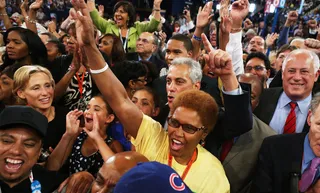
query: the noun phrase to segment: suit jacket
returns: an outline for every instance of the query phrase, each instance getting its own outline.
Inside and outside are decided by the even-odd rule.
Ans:
[[[219,106],[222,106],[222,101],[220,95],[220,93],[218,87],[218,82],[216,78],[211,78],[205,75],[203,75],[201,82],[201,89],[211,95],[215,100]],[[167,102],[166,82],[166,77],[168,76],[163,76],[153,81],[152,86],[158,96],[159,96],[161,105],[159,106],[164,107]],[[164,123],[160,121],[160,122],[163,126]],[[167,113],[166,117],[168,115]]]
[[[149,60],[149,62],[153,63],[157,71],[158,75],[159,75],[160,71],[162,68],[166,68],[168,67],[165,61],[160,59],[160,58],[154,55],[152,55]],[[133,52],[135,53],[126,53],[126,59],[128,60],[139,61],[139,57],[137,52]]]
[[[298,182],[301,176],[301,168],[303,153],[304,145],[304,141],[306,133],[298,133],[292,134],[277,135],[266,138],[263,142],[259,153],[256,173],[255,173],[251,187],[251,193],[286,193],[297,192]]]
[[[271,136],[277,133],[271,128],[254,115],[253,116],[253,128],[249,131],[241,135],[236,141],[225,159],[222,163],[229,181],[231,189],[231,193],[246,193],[250,191],[250,187],[255,169],[258,157],[258,153],[264,138]]]
[[[269,125],[271,121],[277,106],[278,101],[283,91],[283,88],[281,87],[274,87],[276,88],[265,89],[261,95],[259,104],[254,111],[254,113],[258,118],[264,122]],[[309,130],[309,126],[307,123],[307,119],[306,121],[303,130],[303,132],[308,132]]]

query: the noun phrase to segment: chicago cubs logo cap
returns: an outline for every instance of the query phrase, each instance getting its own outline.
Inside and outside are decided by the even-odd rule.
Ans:
[[[140,163],[135,167],[130,170],[125,174],[124,174],[116,185],[113,192],[116,193],[151,193],[149,192],[156,193],[192,193],[188,186],[184,183],[180,176],[172,168],[167,165],[162,164],[158,162],[143,162],[145,163]]]

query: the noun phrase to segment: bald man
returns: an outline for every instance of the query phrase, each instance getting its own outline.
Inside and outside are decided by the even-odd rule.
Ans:
[[[146,157],[141,154],[137,152],[127,151],[128,152],[124,152],[118,153],[108,159],[102,166],[97,174],[96,180],[94,182],[91,191],[91,193],[105,193],[112,192],[112,190],[121,177],[129,170],[137,165],[138,163],[143,162],[147,162],[149,161]]]
[[[254,173],[256,166],[256,162],[259,149],[264,138],[276,134],[270,127],[253,115],[253,126],[252,130],[237,137],[232,140],[233,145],[232,146],[222,163],[229,181],[231,189],[231,193],[242,192],[248,192],[252,178],[252,174]],[[239,75],[238,80],[243,83],[251,84],[251,101],[253,110],[259,103],[259,98],[263,90],[263,85],[258,76],[250,73]],[[228,140],[222,147],[222,153],[226,148],[225,144],[230,143]]]

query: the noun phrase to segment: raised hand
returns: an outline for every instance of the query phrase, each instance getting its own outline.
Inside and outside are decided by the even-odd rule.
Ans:
[[[229,5],[230,1],[228,0],[222,0],[220,4],[220,8],[219,13],[221,18],[225,17],[229,17]]]
[[[6,0],[0,0],[0,10],[3,9],[5,9],[6,5]]]
[[[100,16],[103,17],[104,13],[104,6],[103,5],[99,5],[98,7],[98,11]]]
[[[185,9],[183,13],[185,14],[183,15],[186,19],[187,22],[190,22],[191,21],[191,17],[190,10],[186,9]]]
[[[248,15],[249,11],[249,1],[247,0],[238,0],[233,3],[232,4],[230,12],[231,17],[234,23],[234,24],[240,24],[239,28],[240,27],[241,27],[242,22],[247,15]]]
[[[91,138],[96,142],[97,142],[102,139],[102,138],[99,132],[100,129],[97,115],[95,112],[93,115],[93,125],[91,130],[87,128],[83,128],[90,138]]]
[[[213,13],[212,15],[212,6],[213,4],[211,0],[210,2],[206,3],[206,4],[203,8],[199,7],[197,18],[196,27],[203,28],[207,25],[208,25],[209,22],[214,15]]]
[[[320,41],[312,38],[307,38],[304,42],[304,43],[306,47],[306,49],[310,50],[316,53],[316,54],[320,54]]]
[[[83,0],[72,0],[71,2],[74,8],[71,12],[72,17],[76,20],[76,30],[77,38],[79,45],[79,46],[90,45],[95,45],[94,30],[93,24],[86,4]]]
[[[232,26],[233,22],[231,18],[226,16],[227,17],[222,17],[221,19],[220,28],[222,33],[228,33],[228,35],[231,31]]]
[[[253,28],[253,24],[251,20],[248,18],[244,21],[244,29],[249,30],[247,29]]]
[[[154,0],[154,8],[160,8],[160,6],[162,2],[162,0]]]
[[[51,32],[51,33],[56,32],[56,23],[52,21],[50,21],[48,25],[48,31]]]
[[[273,34],[268,34],[266,39],[266,43],[267,47],[271,47],[274,43],[275,41],[279,36],[279,34],[275,33],[271,33]]]
[[[28,6],[28,0],[24,0],[20,5],[20,9],[22,10],[26,10]]]
[[[36,0],[36,1],[32,3],[29,7],[29,9],[33,10],[37,10],[42,6],[43,2],[43,0]]]
[[[285,25],[287,27],[293,26],[296,22],[298,19],[298,12],[296,11],[290,11],[288,14],[288,15]]]
[[[83,115],[83,112],[76,109],[76,110],[71,111],[67,114],[66,119],[66,133],[72,136],[76,136],[79,135],[82,129],[82,128],[79,127],[80,123],[80,120],[78,120],[81,115]]]
[[[231,57],[228,53],[222,50],[214,50],[212,46],[204,33],[201,36],[206,51],[209,54],[204,56],[206,63],[212,72],[218,76],[222,79],[230,77],[230,75],[234,76],[233,68],[232,64]]]

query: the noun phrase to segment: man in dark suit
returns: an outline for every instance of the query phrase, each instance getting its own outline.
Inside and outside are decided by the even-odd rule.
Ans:
[[[318,94],[313,97],[311,104],[311,113],[309,113],[307,121],[310,126],[310,130],[308,134],[304,133],[291,134],[287,135],[278,135],[266,138],[262,144],[258,158],[258,165],[251,188],[251,193],[275,193],[308,192],[312,192],[313,188],[318,187],[320,182],[318,181],[319,173],[319,164],[313,164],[316,172],[313,178],[305,178],[313,172],[310,167],[311,163],[316,163],[320,156],[319,139],[320,129],[319,131],[320,111],[319,105],[320,103],[320,95]]]
[[[253,174],[256,168],[256,164],[258,156],[258,152],[261,146],[263,139],[269,136],[276,134],[272,129],[258,118],[253,115],[253,126],[251,130],[235,138],[224,143],[220,155],[220,160],[222,163],[229,181],[231,189],[231,193],[244,193],[249,192],[251,183],[253,179]],[[251,95],[252,111],[258,105],[259,101],[259,97],[263,90],[263,85],[259,78],[255,75],[247,73],[248,74],[243,74],[238,77],[239,83],[246,83],[251,85]],[[230,144],[231,140],[231,144],[228,149],[227,144]]]
[[[259,106],[255,109],[254,114],[273,129],[279,134],[284,133],[299,133],[307,130],[306,119],[308,114],[314,82],[318,80],[319,58],[315,53],[311,51],[303,49],[293,51],[288,55],[283,64],[283,73],[282,78],[283,84],[283,88],[274,88],[265,90],[261,97]]]
[[[159,56],[155,55],[154,54],[157,49],[158,42],[158,38],[154,35],[152,33],[146,32],[142,32],[144,33],[141,33],[136,43],[136,53],[130,53],[126,54],[127,59],[129,60],[133,60],[138,61],[143,60],[148,61],[154,64],[157,70],[158,75],[159,74],[161,69],[167,67],[167,65],[165,61],[161,60]]]
[[[206,147],[213,155],[218,155],[218,148],[222,142],[233,137],[238,136],[248,131],[252,128],[252,119],[250,103],[249,92],[241,89],[237,81],[232,81],[232,79],[226,78],[225,79],[220,77],[222,81],[222,85],[230,84],[230,82],[236,82],[238,88],[232,93],[223,92],[225,111],[221,109],[218,121],[213,132],[210,133],[206,139]],[[172,103],[176,95],[183,91],[190,89],[200,89],[201,85],[202,70],[198,62],[195,66],[195,61],[189,57],[179,58],[170,61],[170,65],[168,75],[163,77],[163,86],[165,90],[160,92],[167,93],[166,97],[168,102],[160,111],[159,116],[155,119],[158,121],[166,128],[166,121],[168,117]],[[184,55],[180,52],[187,54],[188,53],[184,42],[172,39],[168,43],[167,54],[172,54],[179,53],[179,55]],[[187,45],[192,45],[189,38],[186,37],[185,40]],[[215,92],[220,93],[216,82]],[[207,39],[206,39],[207,46],[211,45]],[[229,55],[224,51],[225,57],[229,57]],[[231,77],[235,78],[234,73]],[[185,37],[183,35],[179,37]],[[215,79],[209,79],[213,81]],[[171,58],[172,56],[166,57]]]

